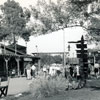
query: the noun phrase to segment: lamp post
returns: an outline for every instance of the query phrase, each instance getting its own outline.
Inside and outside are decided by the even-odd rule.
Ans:
[[[63,32],[63,50],[64,54],[63,55],[63,67],[65,67],[66,63],[65,50],[65,33],[64,28],[62,28]]]
[[[68,45],[67,49],[68,47],[68,64],[70,61],[70,57],[69,59],[70,55],[70,45]]]
[[[68,45],[68,52],[70,55],[70,45]]]
[[[63,33],[63,67],[65,67],[66,63],[65,50],[65,32],[64,27],[65,29],[64,24],[64,23],[63,19],[60,19],[59,21],[61,24],[61,26],[59,26],[59,29],[62,29]]]
[[[38,76],[38,72],[40,69],[40,60],[38,60],[37,63],[37,74]],[[37,56],[39,56],[38,50],[38,46],[36,44],[36,48]]]
[[[36,50],[38,56],[38,46],[36,44]]]
[[[63,33],[63,53],[64,51],[63,56],[63,67],[65,67],[66,63],[65,50],[65,30],[63,29],[67,28],[67,25],[65,23],[63,18],[60,18],[59,21],[61,26],[60,27],[62,26],[63,27],[59,29],[62,29]]]

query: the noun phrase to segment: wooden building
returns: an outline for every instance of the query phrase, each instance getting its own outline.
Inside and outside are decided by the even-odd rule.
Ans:
[[[15,70],[16,75],[21,76],[19,75],[23,75],[26,73],[24,71],[26,66],[28,62],[32,62],[33,64],[36,63],[37,63],[37,64],[39,68],[39,62],[40,58],[36,56],[28,55],[27,55],[25,51],[26,51],[26,47],[20,46],[22,45],[17,45],[17,49],[15,50],[13,47],[9,46],[5,46],[1,44],[0,47],[0,76],[11,75],[13,69],[14,70]]]

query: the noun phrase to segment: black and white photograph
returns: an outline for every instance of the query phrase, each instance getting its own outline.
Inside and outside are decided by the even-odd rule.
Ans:
[[[100,100],[100,34],[100,0],[0,0],[0,100]]]

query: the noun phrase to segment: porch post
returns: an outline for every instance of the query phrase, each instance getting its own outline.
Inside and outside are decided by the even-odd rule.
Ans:
[[[38,70],[40,70],[41,66],[40,67],[41,63],[40,59],[38,59],[38,60]]]
[[[6,71],[8,77],[8,65],[9,57],[4,57],[4,59],[6,63]]]
[[[17,59],[16,57],[17,67],[17,75],[20,76],[20,62],[19,64],[20,59],[19,56]]]

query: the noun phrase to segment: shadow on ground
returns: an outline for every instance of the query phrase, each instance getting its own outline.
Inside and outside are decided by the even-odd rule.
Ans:
[[[93,90],[91,91],[96,91],[94,90],[98,91],[96,90],[100,91],[100,87],[96,86],[91,86],[89,87]]]
[[[100,78],[96,79],[91,79],[87,81],[87,84],[86,88],[90,88],[92,92],[93,91],[100,91]]]

